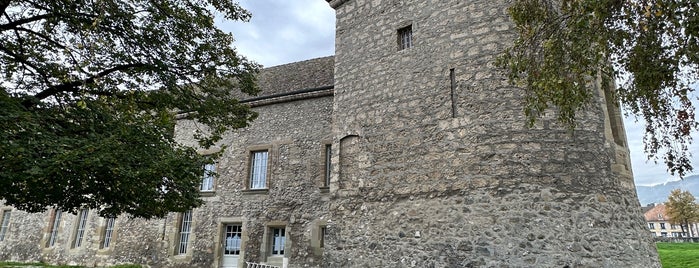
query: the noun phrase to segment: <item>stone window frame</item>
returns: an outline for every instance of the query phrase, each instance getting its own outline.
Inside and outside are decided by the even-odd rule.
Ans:
[[[407,21],[399,24],[396,31],[396,39],[398,52],[399,51],[407,50],[415,46],[413,37],[415,32],[414,25],[411,21]]]
[[[282,263],[284,258],[288,258],[290,254],[291,244],[291,240],[289,234],[290,232],[288,222],[284,221],[271,221],[266,224],[263,234],[263,244],[260,248],[261,252],[261,256],[264,256],[268,264],[270,263]],[[278,255],[272,254],[273,240],[274,238],[272,233],[274,229],[284,229],[284,255]]]
[[[87,223],[89,216],[89,208],[81,208],[78,212],[77,216],[75,220],[75,226],[74,228],[70,246],[71,249],[77,249],[82,247],[84,240],[87,236],[85,235],[87,231]]]
[[[661,231],[662,230],[666,230],[666,228],[665,223],[659,223]]]
[[[648,223],[649,229],[654,230],[655,228],[655,224],[653,223]]]
[[[267,193],[271,187],[271,182],[273,178],[273,174],[272,174],[274,163],[274,152],[272,144],[265,144],[263,145],[249,146],[246,151],[247,153],[247,160],[245,172],[244,187],[244,193]],[[267,165],[265,171],[265,183],[264,188],[252,188],[253,162],[254,154],[257,152],[261,152],[266,150],[267,154]]]
[[[216,240],[220,246],[216,246],[214,249],[214,260],[213,267],[221,267],[221,259],[223,255],[223,245],[225,245],[223,239],[225,233],[224,229],[226,225],[231,224],[237,224],[241,226],[241,246],[240,250],[238,263],[238,267],[244,267],[244,262],[246,250],[246,245],[248,241],[247,235],[248,229],[247,231],[246,220],[244,217],[223,217],[218,219],[217,230],[217,238]]]
[[[114,247],[114,244],[117,237],[117,217],[109,217],[107,218],[103,218],[99,229],[100,230],[99,237],[100,237],[99,242],[99,248],[98,253],[103,254],[107,254],[111,253]],[[109,225],[111,221],[111,226]]]
[[[12,209],[2,209],[0,215],[0,242],[5,241],[9,234],[9,230],[11,223],[11,215]]]
[[[56,245],[58,240],[58,236],[61,230],[61,226],[63,211],[60,209],[52,209],[49,215],[48,224],[46,230],[46,236],[45,234],[46,239],[42,243],[44,246],[44,248],[51,248]]]
[[[328,224],[326,220],[320,219],[313,224],[311,228],[311,238],[310,242],[313,253],[316,257],[322,257],[325,248],[325,244]]]

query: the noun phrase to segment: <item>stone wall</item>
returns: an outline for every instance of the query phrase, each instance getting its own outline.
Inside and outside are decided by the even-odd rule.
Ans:
[[[522,90],[511,87],[493,66],[495,58],[515,36],[506,12],[508,1],[471,1],[331,0],[337,16],[333,145],[341,148],[333,157],[335,175],[332,180],[328,245],[324,257],[329,267],[659,267],[656,251],[647,233],[635,194],[626,148],[613,142],[612,127],[623,130],[623,125],[610,123],[609,116],[619,116],[614,106],[605,107],[604,94],[599,95],[599,103],[579,115],[579,125],[573,133],[558,125],[553,110],[532,128],[528,128],[522,110]],[[398,30],[411,26],[413,47],[401,50],[398,45]],[[602,91],[597,83],[590,90]]]
[[[109,248],[102,248],[106,219],[101,218],[93,211],[89,212],[81,247],[72,247],[76,232],[77,216],[69,213],[63,213],[58,230],[58,238],[53,246],[48,246],[48,242],[53,211],[31,214],[0,205],[0,209],[12,210],[11,224],[5,240],[0,242],[0,260],[25,261],[42,261],[55,264],[106,265],[122,263],[135,263],[158,267],[219,267],[221,263],[223,229],[226,223],[242,224],[242,248],[237,267],[244,267],[244,261],[282,265],[282,257],[270,257],[270,227],[281,227],[286,229],[285,257],[293,267],[319,267],[322,260],[322,249],[320,245],[320,228],[325,225],[328,195],[327,187],[323,187],[325,145],[331,142],[332,88],[333,57],[327,57],[265,69],[261,74],[262,95],[253,101],[245,101],[260,115],[248,128],[229,132],[212,150],[199,150],[204,155],[223,149],[222,155],[216,162],[218,176],[214,180],[214,191],[202,193],[205,204],[193,210],[192,230],[186,254],[177,254],[181,214],[172,213],[163,219],[145,220],[120,217],[115,220],[113,240]],[[269,152],[267,187],[262,190],[249,190],[249,164],[251,151],[263,149]],[[176,126],[176,135],[181,143],[196,146],[192,135],[199,126],[195,122],[182,120]],[[293,80],[272,83],[268,77]],[[310,88],[319,90],[297,94],[293,92]],[[282,97],[264,97],[281,93],[289,94]]]
[[[293,267],[659,267],[657,253],[647,232],[635,193],[618,107],[604,99],[606,90],[591,84],[600,101],[579,115],[580,124],[573,133],[557,124],[553,110],[529,129],[522,114],[522,89],[512,88],[493,66],[494,59],[514,36],[504,1],[414,0],[330,0],[337,13],[336,56],[268,68],[260,74],[261,95],[255,98],[239,95],[260,114],[249,128],[230,132],[212,150],[199,150],[202,155],[224,150],[217,163],[214,191],[203,193],[206,204],[193,210],[191,235],[186,254],[177,252],[182,215],[173,213],[164,219],[142,220],[117,217],[112,246],[101,249],[106,220],[89,213],[83,246],[72,248],[78,217],[63,213],[56,244],[48,247],[52,213],[29,214],[14,210],[6,239],[0,242],[0,260],[39,261],[93,266],[120,263],[137,263],[157,267],[221,267],[223,232],[226,223],[242,225],[242,246],[238,267],[247,261],[280,265],[285,257]],[[261,190],[249,189],[251,151],[265,150],[269,153],[267,187]],[[271,228],[286,229],[286,251],[282,257],[271,256]],[[181,120],[176,129],[179,142],[195,146],[192,134],[198,127],[195,122]],[[325,145],[332,144],[332,176],[329,187],[324,187]],[[411,26],[413,47],[399,50],[397,31]],[[326,226],[325,246],[321,248],[321,235]]]

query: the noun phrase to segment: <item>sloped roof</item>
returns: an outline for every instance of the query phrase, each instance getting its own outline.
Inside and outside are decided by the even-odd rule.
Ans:
[[[644,213],[645,220],[648,221],[669,221],[670,219],[666,212],[666,206],[663,204],[657,204],[649,210]]]
[[[258,77],[258,84],[261,90],[259,96],[263,96],[283,93],[305,89],[316,88],[327,86],[332,86],[334,83],[334,56],[324,57],[270,67],[262,69]]]

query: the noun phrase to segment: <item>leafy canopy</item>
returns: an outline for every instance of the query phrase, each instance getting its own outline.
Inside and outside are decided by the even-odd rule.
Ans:
[[[250,94],[256,93],[255,78],[259,66],[238,55],[232,46],[233,37],[215,27],[213,19],[216,14],[234,20],[248,20],[251,16],[236,3],[226,0],[148,0],[126,1],[44,0],[22,1],[0,0],[0,126],[0,197],[5,203],[30,212],[40,212],[52,207],[74,212],[81,207],[97,208],[104,217],[125,213],[142,218],[160,217],[171,211],[183,211],[202,204],[198,190],[206,160],[192,148],[182,146],[174,141],[174,127],[178,118],[194,120],[207,131],[196,133],[201,147],[209,148],[227,129],[245,127],[257,115],[235,99],[232,87]]]
[[[666,212],[670,218],[671,224],[676,224],[681,226],[684,232],[686,233],[690,223],[699,222],[699,205],[695,201],[695,197],[688,191],[682,191],[679,189],[675,189],[670,194],[666,203]]]
[[[606,89],[613,88],[616,81],[621,81],[612,96],[625,107],[626,111],[645,121],[644,150],[650,159],[663,158],[671,174],[685,175],[692,170],[688,148],[691,144],[691,132],[697,133],[699,126],[695,118],[695,108],[692,103],[694,88],[699,72],[699,6],[695,0],[654,0],[650,1],[624,0],[515,0],[509,10],[510,15],[515,24],[518,35],[513,45],[498,58],[497,64],[505,70],[511,82],[524,87],[526,95],[525,112],[531,124],[550,107],[558,108],[558,119],[570,127],[575,128],[575,113],[593,103],[597,89],[589,85],[599,85]]]

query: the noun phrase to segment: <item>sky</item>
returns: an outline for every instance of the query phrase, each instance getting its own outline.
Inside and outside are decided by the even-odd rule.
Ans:
[[[226,21],[221,18],[216,21],[217,25],[225,31],[232,32],[235,40],[234,45],[241,54],[267,67],[321,57],[334,55],[335,13],[326,1],[322,0],[240,0],[240,4],[252,13],[252,19],[248,22],[238,22]],[[680,179],[676,176],[672,176],[666,171],[666,167],[662,160],[657,164],[652,161],[647,161],[643,149],[643,135],[644,127],[643,123],[627,117],[624,121],[631,157],[632,166],[636,185],[642,185],[647,186]],[[699,145],[695,143],[690,149],[693,153],[692,162],[699,170]],[[694,140],[699,142],[699,136],[695,133]]]

